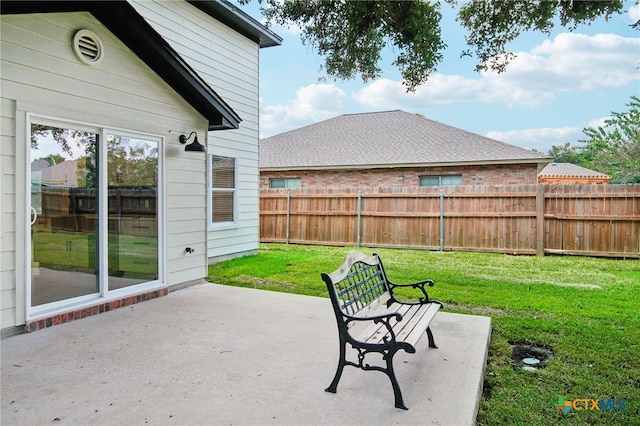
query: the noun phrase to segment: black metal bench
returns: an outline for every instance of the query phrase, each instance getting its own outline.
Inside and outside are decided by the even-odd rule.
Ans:
[[[437,348],[429,324],[443,304],[439,301],[429,299],[425,286],[433,286],[433,280],[425,280],[410,284],[397,284],[389,281],[379,256],[375,254],[368,256],[358,251],[349,251],[339,269],[329,274],[321,273],[322,279],[327,285],[338,327],[340,346],[340,357],[336,373],[330,385],[324,390],[336,394],[337,386],[345,366],[351,366],[366,370],[381,371],[389,377],[394,391],[395,407],[406,409],[393,366],[393,357],[400,349],[412,354],[416,352],[415,345],[426,332],[430,348]],[[419,289],[419,298],[413,302],[402,302],[396,299],[396,291],[401,288]],[[365,357],[371,353],[379,353],[382,357],[382,366],[365,363]],[[357,351],[357,363],[346,359],[347,343]]]

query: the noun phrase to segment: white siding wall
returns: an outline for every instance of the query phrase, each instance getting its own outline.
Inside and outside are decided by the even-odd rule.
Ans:
[[[207,153],[237,158],[237,184],[238,210],[236,227],[210,227],[208,234],[208,255],[210,259],[228,257],[240,253],[257,251],[259,242],[259,167],[258,163],[259,117],[258,81],[259,75],[259,45],[244,37],[185,2],[179,1],[134,1],[133,6],[169,43],[189,64],[229,105],[243,119],[238,130],[209,132]]]
[[[0,224],[0,307],[1,311],[0,328],[16,325],[16,272],[15,268],[16,260],[15,246],[16,242],[15,231],[16,195],[15,183],[16,179],[15,158],[15,102],[5,99],[0,99]]]
[[[206,277],[206,157],[200,153],[186,153],[177,136],[195,130],[202,134],[206,132],[207,122],[114,36],[88,13],[49,14],[2,16],[2,46],[1,140],[0,159],[1,163],[0,186],[2,199],[1,216],[0,274],[2,297],[2,328],[24,324],[25,263],[24,258],[28,214],[26,210],[28,137],[26,130],[27,114],[37,114],[70,121],[147,133],[165,137],[164,156],[166,263],[166,285],[172,285]],[[105,60],[96,67],[87,66],[77,60],[71,48],[72,35],[80,28],[88,28],[100,36],[105,46]],[[195,247],[196,251],[190,255],[185,254],[185,246]]]

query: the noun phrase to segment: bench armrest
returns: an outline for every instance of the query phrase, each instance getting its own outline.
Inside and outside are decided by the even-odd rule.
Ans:
[[[412,305],[416,305],[430,303],[438,303],[442,308],[442,303],[436,300],[433,300],[429,298],[426,288],[426,286],[432,287],[434,284],[433,280],[428,279],[413,283],[405,284],[399,284],[392,282],[388,280],[389,290],[391,297],[389,303],[396,303]],[[404,302],[397,300],[395,293],[394,295],[395,290],[402,288],[408,288],[415,289],[419,290],[418,301],[416,302]]]
[[[393,303],[405,304],[406,305],[420,305],[430,303],[437,303],[442,307],[442,303],[436,300],[430,299],[425,287],[427,285],[430,287],[434,285],[434,280],[429,279],[407,284],[400,284],[392,282],[388,277],[385,270],[380,256],[374,253],[373,256],[378,260],[387,284],[391,298],[387,302],[387,306],[389,306]],[[399,301],[394,293],[397,288],[407,288],[418,289],[421,293],[416,297],[419,301],[415,302],[405,302]]]

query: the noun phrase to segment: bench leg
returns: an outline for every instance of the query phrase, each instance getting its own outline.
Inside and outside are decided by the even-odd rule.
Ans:
[[[431,330],[430,327],[427,327],[426,331],[428,338],[429,347],[432,348],[438,348],[436,344],[435,343],[433,335]]]
[[[340,379],[344,368],[346,364],[346,342],[342,341],[340,343],[340,357],[337,369],[333,379],[330,385],[324,390],[327,392],[336,393],[338,383]]]
[[[385,372],[388,376],[391,382],[393,388],[395,401],[395,407],[401,409],[408,410],[408,407],[404,403],[402,395],[399,384],[397,380],[393,366],[393,357],[396,352],[390,352],[384,355],[387,367]]]

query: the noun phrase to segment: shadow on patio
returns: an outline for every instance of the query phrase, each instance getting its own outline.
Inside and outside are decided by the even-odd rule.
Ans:
[[[489,318],[439,312],[431,326],[439,349],[428,349],[426,338],[422,339],[415,354],[398,353],[395,363],[397,376],[409,411],[394,408],[392,385],[384,374],[346,367],[336,395],[324,392],[334,374],[338,356],[337,328],[328,299],[206,284],[202,284],[178,291],[161,298],[28,334],[10,337],[2,341],[2,424],[256,424],[331,424],[416,424],[465,425],[474,423],[481,391],[491,326]]]

